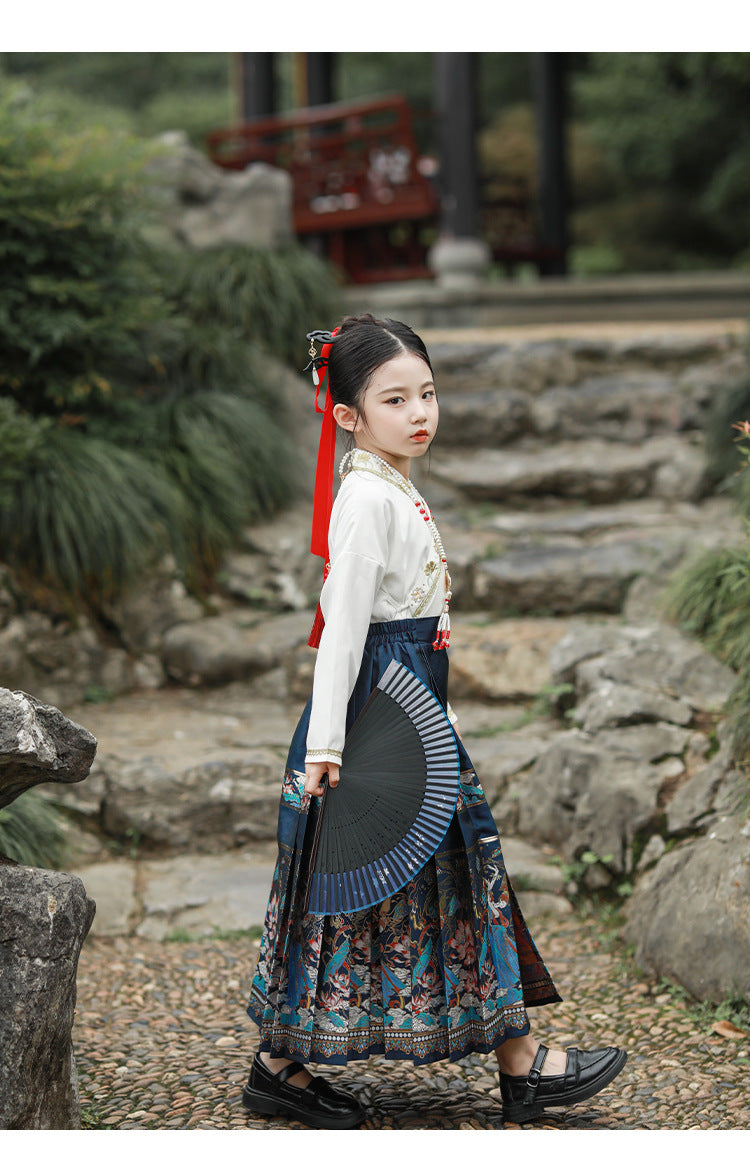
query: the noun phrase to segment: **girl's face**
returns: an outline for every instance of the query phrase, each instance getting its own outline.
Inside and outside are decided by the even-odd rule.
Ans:
[[[337,423],[354,434],[357,447],[377,454],[407,478],[411,459],[422,456],[429,447],[437,429],[439,412],[435,388],[429,366],[414,353],[403,353],[386,362],[375,371],[365,391],[361,410],[358,416],[348,406],[338,405],[333,408]]]

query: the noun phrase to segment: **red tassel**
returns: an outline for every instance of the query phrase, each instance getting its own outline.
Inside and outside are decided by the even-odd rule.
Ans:
[[[448,603],[451,595],[449,592],[445,602],[443,612],[439,619],[436,632],[437,634],[432,646],[434,650],[448,649],[450,640],[450,620]]]
[[[310,647],[319,648],[322,632],[325,624],[320,604],[318,603],[316,614],[310,635],[307,643]]]
[[[317,608],[311,632],[307,643],[310,647],[319,648],[321,638],[325,623],[321,607],[319,601]],[[330,571],[330,562],[326,562],[324,571],[323,582],[324,584]]]
[[[315,396],[315,411],[323,414],[319,444],[314,493],[311,550],[313,554],[328,559],[328,534],[332,505],[334,468],[336,437],[336,423],[333,414],[333,403],[330,395],[327,364],[325,365]],[[323,409],[317,404],[324,379],[326,383],[326,391]],[[331,344],[322,346],[321,358],[329,356]],[[336,335],[339,330],[335,329],[332,335]]]

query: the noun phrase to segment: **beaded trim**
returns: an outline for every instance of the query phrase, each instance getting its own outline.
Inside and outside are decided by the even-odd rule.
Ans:
[[[310,759],[323,757],[334,756],[340,760],[342,759],[342,752],[332,749],[313,749],[306,751],[306,758]]]

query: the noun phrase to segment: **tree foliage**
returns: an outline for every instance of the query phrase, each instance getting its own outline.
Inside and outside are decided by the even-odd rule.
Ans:
[[[746,53],[568,53],[572,263],[573,271],[673,270],[750,264],[750,201],[745,197],[750,183],[750,56]],[[99,124],[149,135],[176,128],[186,130],[196,144],[202,144],[209,130],[235,121],[240,114],[237,54],[205,53],[1,53],[0,71],[35,88],[39,100],[69,125]],[[495,143],[490,148],[490,188],[505,185],[520,171],[531,190],[535,186],[538,149],[531,53],[477,53],[479,133],[495,128]],[[334,93],[342,101],[390,92],[404,93],[415,111],[418,143],[421,151],[438,152],[438,128],[434,118],[434,54],[425,52],[334,53]],[[276,53],[278,109],[287,111],[300,102],[300,54]]]
[[[629,267],[652,268],[706,267],[733,261],[744,264],[750,257],[750,202],[746,196],[750,185],[750,56],[745,53],[692,52],[688,53],[589,53],[586,68],[574,78],[574,118],[582,120],[601,151],[612,183],[608,198],[612,209],[612,225],[618,228],[619,245]]]

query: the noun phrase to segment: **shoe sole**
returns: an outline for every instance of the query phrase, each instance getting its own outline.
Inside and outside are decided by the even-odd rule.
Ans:
[[[548,1108],[563,1107],[584,1101],[593,1096],[610,1084],[623,1068],[627,1060],[627,1052],[620,1051],[616,1059],[595,1079],[583,1086],[562,1092],[557,1096],[552,1095],[527,1105],[521,1103],[503,1104],[503,1119],[511,1122],[525,1122],[538,1117]]]
[[[297,1107],[291,1103],[283,1102],[274,1097],[244,1086],[242,1094],[242,1104],[247,1110],[270,1116],[283,1116],[295,1119],[313,1128],[340,1130],[353,1128],[361,1123],[365,1114],[363,1110],[351,1116],[338,1119],[334,1117],[322,1117],[302,1107]]]

